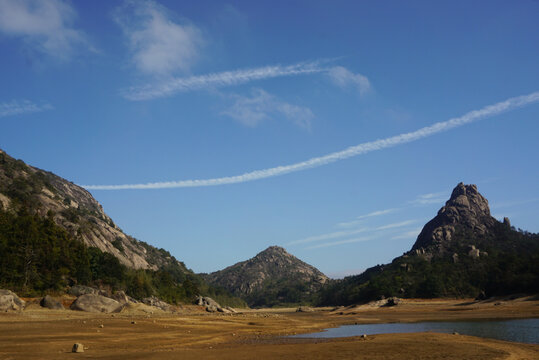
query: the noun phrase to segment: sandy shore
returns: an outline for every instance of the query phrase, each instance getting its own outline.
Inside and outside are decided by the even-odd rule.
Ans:
[[[0,313],[0,359],[53,359],[76,358],[109,359],[370,359],[539,359],[539,345],[522,344],[460,335],[428,333],[372,335],[364,339],[357,337],[327,340],[287,339],[281,336],[317,331],[324,328],[356,323],[409,322],[436,320],[539,318],[539,300],[517,299],[516,300],[479,302],[459,300],[407,300],[395,307],[387,308],[367,306],[333,309],[319,309],[313,312],[296,313],[294,309],[251,310],[236,314],[209,314],[194,306],[185,306],[176,314],[150,313],[134,308],[119,314],[94,314],[65,310],[59,311],[42,309],[34,305],[19,313]],[[77,342],[83,343],[86,348],[85,353],[71,354],[71,346]]]

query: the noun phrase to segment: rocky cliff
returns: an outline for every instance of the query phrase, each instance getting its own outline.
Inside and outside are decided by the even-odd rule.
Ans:
[[[0,149],[0,209],[16,212],[23,210],[37,213],[42,216],[52,214],[55,222],[88,246],[99,248],[101,251],[111,253],[123,264],[130,268],[155,270],[164,266],[171,265],[186,270],[184,265],[173,257],[167,252],[137,240],[125,234],[111,219],[103,210],[102,206],[96,201],[88,191],[52,173],[27,165],[23,161],[14,159]]]
[[[329,280],[326,276],[314,267],[298,259],[287,252],[283,247],[271,246],[247,261],[243,261],[219,271],[206,275],[206,280],[211,284],[222,287],[234,294],[246,300],[249,305],[256,306],[267,306],[285,303],[296,303],[305,301]]]
[[[459,183],[453,190],[450,198],[433,219],[426,224],[419,235],[411,251],[421,254],[441,255],[445,254],[451,245],[456,230],[465,231],[470,233],[475,237],[485,237],[492,233],[497,220],[491,216],[488,201],[479,193],[476,185],[466,185]]]

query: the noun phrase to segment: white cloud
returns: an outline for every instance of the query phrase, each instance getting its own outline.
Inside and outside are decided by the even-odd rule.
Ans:
[[[300,242],[307,242],[307,240],[314,241],[318,241],[324,239],[336,238],[341,236],[336,234],[342,233],[340,234],[348,235],[365,231],[370,233],[392,229],[403,227],[411,224],[417,222],[417,220],[409,220],[400,222],[389,224],[377,227],[373,229],[363,229],[356,231],[349,232],[349,234],[345,234],[348,232],[343,232],[321,235],[317,237],[313,237],[302,240],[295,242],[296,244]],[[307,247],[306,249],[313,249],[329,247],[352,243],[368,241],[374,238],[374,236],[368,236],[366,237],[355,238],[324,243]],[[392,239],[399,238],[397,237],[393,237]]]
[[[366,93],[371,89],[371,85],[367,77],[359,73],[355,74],[345,68],[341,66],[337,66],[329,69],[328,74],[333,83],[342,88],[355,88],[362,96]]]
[[[409,225],[413,223],[417,222],[417,220],[407,220],[401,222],[393,223],[381,226],[376,228],[376,230],[384,230],[397,228]]]
[[[290,104],[280,100],[274,96],[261,89],[254,89],[252,92],[252,97],[245,97],[237,95],[232,95],[236,102],[229,108],[221,113],[228,116],[247,126],[254,127],[264,120],[270,119],[274,116],[281,116],[301,127],[309,130],[311,126],[311,119],[315,116],[309,108]]]
[[[337,226],[342,227],[349,227],[357,225],[363,222],[364,219],[388,214],[396,211],[400,209],[398,208],[389,208],[391,209],[387,209],[375,211],[367,214],[356,217],[356,220],[351,221],[347,222],[342,222],[338,224],[337,225]]]
[[[409,202],[413,204],[424,205],[435,204],[440,203],[444,203],[447,198],[447,193],[445,192],[436,192],[438,193],[433,193],[423,194],[418,196],[413,200]]]
[[[347,231],[341,231],[335,232],[319,235],[313,236],[298,240],[292,241],[286,245],[294,245],[313,242],[343,237],[353,235],[360,233],[369,231],[371,229],[365,228],[355,230]]]
[[[47,103],[41,104],[36,104],[30,101],[26,100],[15,100],[8,102],[0,103],[0,117],[13,116],[22,114],[40,112],[53,109],[52,105]]]
[[[195,26],[184,21],[180,23],[172,20],[172,16],[166,8],[153,1],[144,1],[126,1],[115,13],[114,19],[119,24],[128,40],[129,46],[133,55],[132,61],[139,70],[145,73],[162,75],[171,73],[178,70],[183,71],[189,70],[194,61],[198,58],[200,48],[203,42],[200,30]]]
[[[208,179],[199,179],[137,184],[109,185],[82,185],[88,190],[154,189],[211,186],[240,183],[268,178],[305,170],[325,165],[349,158],[419,140],[478,120],[527,105],[539,102],[539,91],[530,94],[513,98],[469,112],[462,116],[421,128],[415,131],[352,146],[344,150],[313,158],[298,163],[253,171],[239,175]]]
[[[330,247],[347,244],[361,242],[368,241],[372,239],[372,237],[364,237],[360,238],[355,238],[343,240],[332,242],[324,243],[307,247],[306,249],[313,249]]]
[[[327,71],[319,66],[319,62],[301,63],[287,66],[275,65],[256,68],[238,70],[187,77],[176,77],[154,84],[150,84],[142,86],[133,86],[122,91],[122,95],[128,100],[137,101],[147,100],[169,96],[179,92],[185,92],[203,89],[224,87],[248,83],[253,81],[265,79],[316,73]]]
[[[417,220],[408,220],[394,223],[393,223],[373,228],[369,228],[367,227],[354,230],[340,231],[313,236],[302,239],[293,241],[286,245],[293,245],[309,243],[338,238],[354,235],[365,232],[369,233],[386,230],[407,226],[413,223],[417,222]]]
[[[94,50],[87,42],[82,32],[73,28],[72,24],[77,15],[74,9],[66,2],[59,0],[0,0],[0,31],[10,36],[20,37],[31,47],[56,58],[67,59],[71,57],[77,45],[85,45],[92,50]]]
[[[391,240],[404,239],[417,238],[422,229],[423,228],[417,228],[412,230],[411,230],[398,235],[392,237]]]

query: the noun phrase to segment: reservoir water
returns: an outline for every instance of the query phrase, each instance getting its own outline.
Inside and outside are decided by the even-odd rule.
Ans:
[[[500,320],[465,321],[445,322],[394,323],[376,324],[347,325],[336,328],[332,328],[316,333],[295,335],[290,337],[297,338],[331,338],[357,336],[365,334],[368,335],[394,333],[429,332],[451,333],[456,332],[463,335],[468,335],[510,341],[534,344],[539,344],[539,318],[532,319]]]

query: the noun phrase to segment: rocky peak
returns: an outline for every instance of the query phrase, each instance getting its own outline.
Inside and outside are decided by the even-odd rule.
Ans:
[[[488,202],[489,201],[479,193],[475,184],[465,185],[461,182],[455,187],[449,200],[447,201],[445,206],[441,208],[438,214],[447,212],[448,217],[452,217],[457,221],[459,217],[466,219],[472,217],[478,218],[479,217],[490,217],[490,212]]]
[[[479,193],[476,185],[466,185],[460,182],[453,190],[450,198],[434,218],[425,225],[412,249],[414,251],[419,254],[423,254],[443,253],[451,241],[456,228],[460,226],[472,231],[475,235],[485,235],[494,225],[496,221],[491,215],[487,199]]]
[[[251,261],[275,262],[292,259],[294,257],[283,248],[278,246],[271,246],[266,249],[255,256]]]
[[[297,283],[301,283],[313,291],[317,290],[328,280],[327,276],[314,267],[300,260],[287,252],[284,248],[277,246],[270,246],[249,260],[237,263],[222,270],[207,275],[207,280],[212,284],[223,287],[238,296],[249,296],[261,291],[270,283],[279,282],[288,282],[293,281]]]

